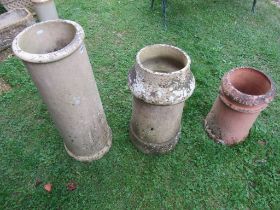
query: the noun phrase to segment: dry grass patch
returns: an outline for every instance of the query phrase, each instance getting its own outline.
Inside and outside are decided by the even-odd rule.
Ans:
[[[0,80],[0,95],[1,95],[6,92],[8,92],[11,88],[11,86],[5,82],[1,77]]]
[[[11,48],[8,48],[2,51],[0,51],[0,62],[1,62],[13,56],[13,53]]]

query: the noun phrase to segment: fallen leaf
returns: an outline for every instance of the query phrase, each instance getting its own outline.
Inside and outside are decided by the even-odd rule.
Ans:
[[[52,185],[53,184],[49,183],[44,185],[44,189],[49,192],[53,191],[52,190]]]
[[[39,186],[42,182],[42,180],[38,178],[36,178],[35,183],[35,187]]]
[[[76,189],[77,188],[77,184],[73,181],[70,181],[67,185],[67,189],[70,191],[72,191]]]
[[[258,143],[260,145],[264,146],[268,143],[264,140],[259,140]]]

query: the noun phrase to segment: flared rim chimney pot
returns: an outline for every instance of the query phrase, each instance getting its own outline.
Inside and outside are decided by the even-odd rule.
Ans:
[[[63,20],[57,19],[59,20],[51,20],[35,24],[27,28],[20,33],[18,35],[14,40],[12,46],[14,52],[16,56],[23,60],[27,62],[40,63],[47,63],[52,62],[63,59],[68,56],[74,52],[80,47],[80,51],[83,47],[82,45],[85,35],[83,28],[75,22],[67,20]],[[40,53],[36,54],[36,53],[29,52],[22,47],[22,41],[24,36],[33,30],[36,31],[37,37],[45,33],[44,28],[53,25],[51,24],[56,24],[56,27],[58,27],[57,24],[66,25],[73,27],[74,33],[75,33],[72,40],[60,49],[51,52],[45,53]],[[31,45],[34,43],[28,43]]]

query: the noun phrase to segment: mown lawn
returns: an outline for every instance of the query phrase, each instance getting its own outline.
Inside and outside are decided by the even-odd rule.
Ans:
[[[279,88],[280,80],[280,10],[266,0],[258,1],[256,13],[251,13],[252,0],[174,0],[168,2],[168,30],[163,30],[160,1],[156,1],[154,12],[149,9],[150,1],[124,0],[82,0],[56,0],[57,6],[61,18],[73,20],[81,24],[86,31],[86,44],[109,124],[113,132],[113,145],[109,153],[100,160],[92,163],[81,163],[69,157],[64,149],[62,141],[50,118],[45,105],[43,104],[22,63],[14,57],[0,63],[0,76],[12,86],[13,90],[0,96],[0,209],[192,209],[280,209],[280,101],[277,97],[269,108],[263,112],[254,126],[246,142],[234,147],[227,147],[214,143],[204,132],[203,121],[217,95],[220,79],[225,72],[237,66],[252,66],[262,70],[271,76]],[[183,114],[182,137],[174,151],[162,156],[153,156],[145,155],[137,151],[129,140],[128,125],[131,114],[131,95],[127,85],[127,75],[134,62],[137,51],[146,45],[155,43],[168,43],[182,48],[191,56],[192,62],[191,68],[196,78],[197,86],[193,96],[188,100]],[[66,185],[72,179],[79,185],[75,191],[68,191]],[[46,192],[42,186],[47,183],[53,183],[53,189],[51,193]],[[36,187],[34,182],[39,178],[43,183]]]

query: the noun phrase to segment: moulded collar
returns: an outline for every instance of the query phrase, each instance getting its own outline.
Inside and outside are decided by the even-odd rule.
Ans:
[[[233,69],[226,73],[222,79],[221,88],[221,90],[225,96],[229,97],[232,100],[238,103],[248,106],[257,106],[270,103],[274,98],[276,93],[276,89],[274,84],[270,77],[268,76],[264,73],[263,72],[251,67],[239,67]],[[264,76],[270,84],[270,88],[265,94],[257,95],[250,95],[242,92],[235,88],[231,81],[230,76],[236,71],[241,69],[247,69],[251,71],[255,72]]]
[[[162,44],[156,44],[154,45],[146,46],[137,53],[135,66],[132,69],[129,74],[128,81],[128,85],[134,96],[146,102],[151,104],[164,105],[168,105],[181,103],[191,96],[195,88],[195,79],[190,69],[191,60],[189,56],[182,50],[176,47],[170,45]],[[184,65],[181,69],[166,73],[153,71],[146,67],[140,59],[140,55],[145,51],[155,50],[153,49],[159,49],[162,51],[170,50],[178,53],[186,61]],[[170,55],[172,56],[172,52]]]

